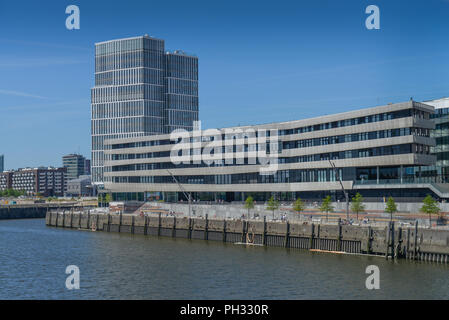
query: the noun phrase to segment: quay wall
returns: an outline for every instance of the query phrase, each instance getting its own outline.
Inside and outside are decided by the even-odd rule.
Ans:
[[[30,219],[32,218],[37,219],[41,219],[45,218],[48,210],[77,210],[78,208],[74,203],[54,204],[48,204],[30,204],[8,205],[0,205],[0,220],[11,219]]]
[[[449,231],[420,228],[417,223],[412,227],[396,227],[393,222],[384,227],[325,224],[278,222],[251,220],[209,219],[207,215],[203,218],[175,217],[171,216],[153,215],[103,214],[86,212],[56,211],[49,210],[46,215],[46,226],[74,229],[87,229],[106,232],[115,232],[156,236],[174,237],[214,241],[250,243],[265,246],[274,246],[294,249],[317,250],[328,251],[336,253],[344,253],[378,255],[394,259],[411,259],[447,263],[449,259]]]
[[[5,206],[0,206],[0,220],[9,219],[22,219],[41,218],[45,218],[47,210],[47,208],[43,207],[25,207]]]

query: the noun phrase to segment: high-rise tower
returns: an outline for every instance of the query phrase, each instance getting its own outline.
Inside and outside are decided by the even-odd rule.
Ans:
[[[92,90],[92,178],[93,182],[103,182],[104,144],[104,139],[125,138],[156,134],[168,133],[177,128],[192,130],[194,121],[198,121],[198,57],[186,55],[183,51],[165,52],[164,40],[146,36],[114,40],[97,43],[95,50],[95,86]]]

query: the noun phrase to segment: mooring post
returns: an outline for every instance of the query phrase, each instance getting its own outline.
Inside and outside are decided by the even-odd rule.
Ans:
[[[86,225],[87,229],[89,229],[90,225],[90,211],[88,211],[87,226]]]
[[[70,216],[70,228],[73,228],[73,213],[71,213]]]
[[[286,232],[284,242],[284,247],[287,248],[289,247],[289,238],[290,228],[290,224],[287,220],[286,225]]]
[[[97,212],[96,217],[96,229],[100,228],[99,227],[99,215]]]
[[[266,239],[267,227],[266,217],[264,214],[263,227],[263,234],[262,243],[265,247],[266,243]]]
[[[64,229],[65,225],[65,211],[63,211],[63,219],[62,226]]]
[[[172,236],[173,238],[176,237],[176,216],[174,216],[173,219],[173,223]]]
[[[159,211],[158,218],[158,231],[157,235],[160,236],[161,230],[161,214]]]
[[[50,225],[51,226],[52,217],[52,213],[50,209],[50,211],[47,210],[47,214],[49,215],[49,219],[47,225]]]

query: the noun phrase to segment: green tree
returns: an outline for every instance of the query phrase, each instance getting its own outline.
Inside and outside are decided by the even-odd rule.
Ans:
[[[254,208],[254,199],[250,196],[249,195],[245,201],[245,205],[244,206],[247,210],[248,208],[248,217],[249,219],[250,211],[250,210]]]
[[[266,210],[271,210],[273,213],[273,220],[274,218],[274,213],[279,207],[279,202],[276,200],[275,200],[273,196],[271,196],[267,204]]]
[[[352,198],[351,206],[351,210],[352,212],[356,212],[357,217],[357,221],[359,219],[358,217],[359,213],[361,213],[365,211],[365,207],[363,204],[363,198],[360,193],[356,193],[356,196]]]
[[[398,212],[397,211],[397,207],[395,202],[393,198],[390,196],[387,201],[385,211],[388,213],[390,213],[390,221],[392,221],[393,212],[394,213]]]
[[[298,213],[301,213],[303,210],[304,212],[305,206],[302,200],[298,197],[294,203],[293,206],[293,210]]]
[[[322,203],[320,207],[321,212],[326,212],[326,219],[328,222],[328,214],[329,212],[333,212],[334,209],[332,205],[331,204],[332,200],[330,195],[329,195],[324,198]]]
[[[434,214],[438,214],[440,213],[440,209],[437,202],[431,195],[427,195],[424,199],[423,201],[423,205],[420,210],[421,212],[429,214],[429,224],[431,227],[431,215]]]
[[[107,193],[104,200],[105,203],[109,204],[112,200],[111,194]]]
[[[9,188],[2,191],[0,191],[0,196],[7,197],[13,197],[15,198],[26,194],[27,193],[23,190],[17,190],[10,188]]]

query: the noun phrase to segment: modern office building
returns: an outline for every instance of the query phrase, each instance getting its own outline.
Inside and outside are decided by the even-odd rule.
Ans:
[[[4,155],[0,155],[0,172],[3,172],[4,170]]]
[[[84,166],[84,175],[91,175],[91,160],[89,159],[85,159]]]
[[[183,128],[187,130],[192,130],[194,121],[198,120],[198,59],[181,51],[166,52],[164,41],[146,35],[144,36],[95,43],[95,85],[92,91],[92,119],[91,123],[92,139],[92,179],[94,183],[99,184],[103,181],[103,165],[106,158],[104,154],[104,140],[116,138],[132,138],[149,135],[169,133],[176,128]]]
[[[84,156],[77,154],[71,154],[67,155],[65,155],[62,159],[63,167],[67,168],[67,179],[70,180],[76,179],[80,176],[85,174],[85,160],[86,160]]]
[[[79,178],[71,180],[67,182],[67,190],[65,195],[69,197],[85,197],[92,196],[91,176],[89,175],[83,175],[79,177]]]
[[[67,168],[38,167],[40,168],[27,168],[9,171],[0,172],[0,190],[11,189],[21,191],[25,191],[27,195],[58,196],[63,196],[65,192],[67,180],[66,176]]]
[[[244,200],[249,194],[257,200],[266,200],[273,194],[280,200],[293,200],[299,197],[303,199],[318,200],[329,194],[336,200],[345,200],[339,180],[352,197],[358,191],[369,201],[379,201],[391,195],[399,201],[421,200],[427,193],[439,198],[449,198],[449,191],[446,185],[426,177],[429,168],[436,165],[437,156],[431,154],[431,149],[435,150],[435,138],[430,136],[435,127],[433,106],[411,100],[406,102],[386,105],[309,119],[215,130],[195,131],[178,136],[169,134],[106,140],[105,145],[109,160],[105,164],[105,189],[113,195],[114,200],[144,200],[151,194],[157,193],[168,202],[186,198],[185,193],[192,193],[195,199],[208,200],[222,199],[227,201]]]
[[[449,183],[449,98],[444,98],[422,102],[435,107],[435,113],[431,115],[431,119],[433,119],[435,123],[435,129],[431,131],[431,137],[435,139],[435,146],[431,148],[431,154],[436,155],[436,162],[434,166],[427,167],[423,173],[423,177],[426,177],[430,182],[437,183]]]

